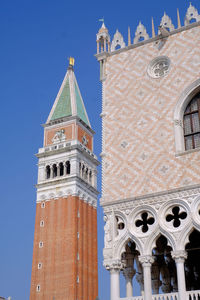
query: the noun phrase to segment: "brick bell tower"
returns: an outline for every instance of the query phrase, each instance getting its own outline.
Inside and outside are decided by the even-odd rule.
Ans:
[[[68,69],[44,128],[44,144],[37,154],[38,160],[38,174],[35,228],[33,256],[31,286],[30,299],[55,300],[69,299],[74,300],[94,300],[98,294],[97,255],[97,215],[96,211],[97,201],[97,167],[99,163],[93,152],[93,132],[88,118],[73,69],[74,59],[71,57]]]

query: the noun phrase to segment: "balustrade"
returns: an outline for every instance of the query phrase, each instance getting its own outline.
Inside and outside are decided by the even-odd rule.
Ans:
[[[179,300],[178,292],[176,293],[172,293],[162,294],[152,295],[152,300]],[[186,299],[189,300],[200,300],[200,290],[195,290],[193,291],[187,291],[186,294]],[[142,296],[135,296],[137,297],[133,297],[119,298],[119,300],[144,300],[144,297]]]

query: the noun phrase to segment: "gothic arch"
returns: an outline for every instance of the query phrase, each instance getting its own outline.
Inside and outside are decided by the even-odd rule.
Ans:
[[[186,108],[188,104],[195,95],[196,93],[200,92],[200,78],[199,78],[188,86],[182,93],[179,98],[174,110],[174,124],[175,144],[175,149],[177,154],[185,151],[184,141],[183,122],[183,116]]]
[[[126,232],[126,235],[121,238],[115,246],[116,251],[115,256],[117,259],[121,259],[121,256],[124,251],[125,253],[125,248],[126,244],[130,241],[133,241],[135,243],[136,247],[136,248],[140,253],[141,254],[143,253],[142,246],[139,240],[139,239],[134,236],[129,232]]]
[[[192,232],[192,231],[196,229],[198,231],[200,231],[200,228],[196,228],[196,227],[191,221],[191,224],[185,228],[185,229],[181,234],[178,241],[177,242],[178,247],[177,248],[176,250],[184,250],[186,246],[186,245],[189,241],[189,237]]]
[[[156,242],[158,238],[162,235],[166,238],[169,244],[172,248],[174,251],[175,249],[175,242],[173,238],[170,234],[170,233],[163,229],[158,228],[155,232],[152,233],[146,242],[144,246],[145,251],[146,252],[142,254],[145,255],[151,255],[152,253],[153,248],[156,246]]]

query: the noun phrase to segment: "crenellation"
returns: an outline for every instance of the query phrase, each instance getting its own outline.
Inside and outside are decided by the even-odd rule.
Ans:
[[[147,32],[145,27],[144,26],[140,21],[139,24],[137,28],[135,33],[135,37],[133,43],[135,44],[141,42],[143,40],[148,40],[149,38],[149,36]]]
[[[185,30],[189,26],[200,21],[200,16],[197,9],[191,4],[187,10],[186,15],[184,21],[184,26],[181,25],[179,10],[177,8],[177,27],[176,29],[171,19],[165,12],[161,20],[160,25],[158,28],[157,35],[154,24],[154,20],[152,17],[152,36],[150,37],[147,31],[145,26],[140,22],[136,29],[134,38],[133,39],[133,44],[131,41],[131,36],[130,27],[128,27],[128,41],[127,46],[124,40],[123,36],[117,29],[111,42],[110,36],[108,30],[103,23],[97,35],[97,56],[101,62],[107,58],[102,53],[111,53],[115,54],[115,52],[121,51],[121,50],[134,45],[143,45],[144,42],[150,40],[150,41],[155,38],[162,39],[168,36],[177,32],[177,30]],[[159,43],[158,48],[159,50],[164,43]],[[102,67],[103,70],[103,64]],[[100,77],[103,78],[103,76]]]

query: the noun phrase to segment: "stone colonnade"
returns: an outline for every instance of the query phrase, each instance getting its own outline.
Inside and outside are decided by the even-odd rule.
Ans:
[[[110,276],[111,297],[109,298],[112,300],[116,300],[120,299],[120,273],[123,269],[123,274],[126,280],[126,297],[133,297],[133,292],[132,279],[136,272],[132,266],[128,265],[126,269],[124,264],[120,260],[118,261],[115,260],[114,263],[109,266]],[[179,251],[172,251],[171,254],[173,259],[175,260],[177,273],[178,291],[179,299],[186,300],[186,291],[185,276],[184,263],[187,257],[187,253],[184,249]],[[143,255],[138,257],[140,263],[141,263],[143,271],[144,291],[140,292],[143,294],[144,300],[152,300],[152,289],[151,272],[151,268],[155,258],[151,255]]]

